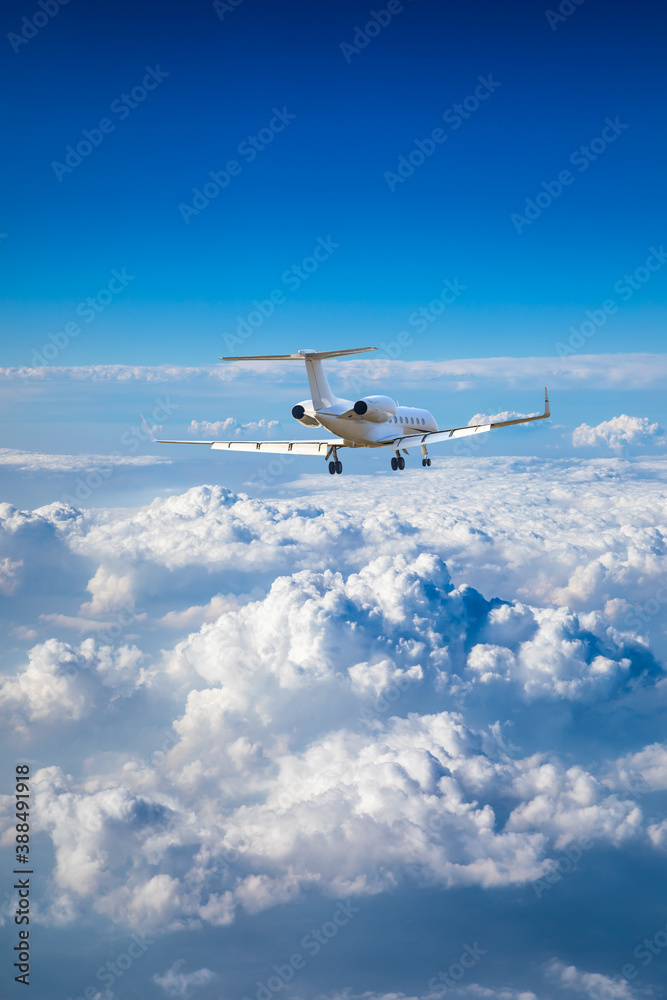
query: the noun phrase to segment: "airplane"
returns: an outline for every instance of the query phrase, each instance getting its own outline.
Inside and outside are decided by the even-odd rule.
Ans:
[[[401,406],[386,395],[368,395],[356,401],[339,398],[331,389],[323,365],[324,360],[378,350],[375,346],[345,350],[319,352],[313,349],[303,349],[294,354],[219,358],[224,361],[276,361],[297,360],[305,362],[311,397],[294,405],[291,414],[301,425],[309,428],[322,427],[336,437],[323,439],[266,440],[262,441],[232,440],[182,441],[157,439],[141,416],[151,442],[162,444],[196,444],[209,446],[214,450],[278,454],[285,453],[325,456],[330,474],[342,474],[343,467],[337,452],[344,448],[391,448],[395,452],[390,461],[392,470],[403,470],[405,466],[404,454],[409,455],[408,447],[421,447],[423,467],[430,467],[431,459],[428,454],[428,446],[456,438],[487,432],[493,429],[545,419],[550,416],[548,392],[545,387],[545,409],[541,414],[508,420],[441,430],[432,414],[427,409]]]

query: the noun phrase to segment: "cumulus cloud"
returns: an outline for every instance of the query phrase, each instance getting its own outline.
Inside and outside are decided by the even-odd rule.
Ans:
[[[611,450],[621,453],[626,445],[640,446],[648,444],[664,445],[666,440],[664,432],[657,423],[651,423],[648,417],[635,417],[623,414],[594,426],[583,424],[577,427],[572,434],[572,442],[575,447],[583,447],[608,446]]]
[[[23,566],[23,560],[13,560],[6,557],[0,560],[0,591],[7,596],[11,595],[16,589],[18,585],[17,571]]]
[[[184,972],[185,960],[177,960],[163,975],[155,974],[152,979],[164,992],[169,997],[176,998],[176,1000],[188,1000],[198,988],[206,985],[216,978],[214,973],[205,967],[191,972]]]
[[[239,424],[235,417],[229,417],[223,420],[213,422],[204,420],[198,421],[193,419],[188,428],[188,434],[193,436],[202,435],[207,438],[218,438],[222,435],[233,434],[240,437],[261,431],[270,432],[281,423],[277,420],[269,420],[265,419]]]
[[[498,422],[506,421],[536,415],[536,413],[527,414],[523,414],[516,411],[503,411],[495,414],[477,413],[470,418],[468,422],[468,426],[479,424]],[[519,425],[527,427],[529,425]]]
[[[88,582],[87,587],[92,596],[91,601],[83,604],[81,608],[81,613],[93,615],[134,605],[133,582],[131,574],[118,574],[105,565],[100,565],[92,579]]]
[[[626,979],[618,978],[614,979],[602,974],[582,971],[573,965],[565,965],[562,961],[554,960],[550,965],[548,972],[559,984],[577,994],[582,995],[590,1000],[597,1000],[602,996],[607,1000],[635,1000],[636,994]]]
[[[657,698],[663,674],[643,636],[606,616],[604,608],[641,578],[657,579],[665,566],[661,527],[648,521],[652,495],[631,530],[607,500],[616,486],[603,477],[592,491],[602,501],[592,518],[577,507],[577,496],[592,494],[577,465],[545,484],[544,466],[519,465],[469,471],[464,485],[426,478],[417,505],[409,478],[361,499],[343,483],[336,499],[256,501],[218,487],[199,487],[136,510],[79,510],[57,503],[32,512],[0,510],[6,558],[19,560],[14,542],[21,540],[22,575],[45,559],[80,563],[78,574],[51,605],[30,604],[30,622],[37,627],[100,626],[128,606],[138,638],[86,638],[78,647],[52,637],[36,644],[1,689],[9,726],[38,745],[47,724],[66,746],[72,723],[93,718],[106,752],[91,744],[85,765],[45,766],[34,777],[36,811],[55,854],[46,919],[72,921],[88,907],[117,924],[171,930],[218,927],[317,891],[338,898],[386,893],[406,883],[456,889],[524,886],[548,872],[553,854],[584,835],[609,850],[664,848],[662,817],[647,813],[624,778],[637,772],[655,789],[665,780],[664,748],[653,739],[592,754],[571,738],[581,711],[604,746],[603,718],[626,718],[629,698]],[[179,966],[159,975],[175,990],[189,974]],[[148,751],[160,744],[148,724],[167,734],[158,760]],[[520,990],[481,995],[526,1000]],[[525,507],[546,496],[539,518]],[[510,718],[517,745],[501,738]],[[120,697],[127,723],[118,736]],[[497,581],[510,593],[498,598]]]
[[[86,639],[78,647],[51,639],[30,649],[27,664],[17,673],[0,682],[0,713],[9,725],[22,734],[29,733],[29,723],[79,720],[92,712],[101,685],[112,688],[119,694],[131,692],[144,681],[144,673],[138,666],[143,656],[138,648],[125,645],[115,649],[108,645],[99,645],[92,639]]]

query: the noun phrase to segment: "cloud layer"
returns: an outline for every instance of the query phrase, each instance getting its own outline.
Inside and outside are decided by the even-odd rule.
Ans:
[[[343,901],[368,899],[405,889],[487,893],[546,886],[561,858],[597,852],[660,858],[667,847],[667,821],[655,797],[667,788],[667,749],[659,722],[667,691],[661,656],[662,604],[657,595],[665,573],[664,461],[623,471],[614,461],[588,464],[498,460],[465,464],[454,482],[447,468],[411,473],[362,493],[354,478],[300,498],[261,502],[213,485],[198,487],[138,509],[77,509],[60,501],[30,512],[4,505],[0,511],[0,563],[13,650],[0,685],[2,730],[34,761],[35,832],[49,839],[54,859],[39,905],[39,921],[65,928],[89,913],[119,929],[177,934],[192,929],[215,931],[316,895]],[[152,978],[163,996],[185,996],[214,982],[212,966],[170,963]],[[585,973],[559,953],[546,976],[562,991],[593,997],[611,975],[609,968]],[[458,995],[541,1000],[540,984],[525,990],[482,980],[458,985]],[[12,843],[11,800],[3,800],[2,844]],[[634,997],[630,987],[612,986],[619,1000]]]

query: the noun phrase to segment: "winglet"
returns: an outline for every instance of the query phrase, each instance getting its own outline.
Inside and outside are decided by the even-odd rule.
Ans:
[[[551,413],[547,387],[545,387],[545,404],[544,417],[550,417]]]
[[[158,443],[151,429],[144,418],[143,414],[141,414],[141,418],[145,429],[147,433],[149,440],[154,443]]]

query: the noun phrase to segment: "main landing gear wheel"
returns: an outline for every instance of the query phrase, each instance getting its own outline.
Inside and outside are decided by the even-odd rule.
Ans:
[[[328,465],[330,475],[334,475],[336,472],[336,465],[337,463],[333,461],[330,461]]]
[[[337,460],[335,463],[335,471],[337,474],[341,474],[343,470],[342,462],[341,462]]]
[[[405,467],[405,459],[401,456],[399,456],[397,460],[398,465],[398,469],[402,471]]]
[[[392,457],[391,460],[391,467],[394,472],[398,469],[398,461],[396,457]]]

